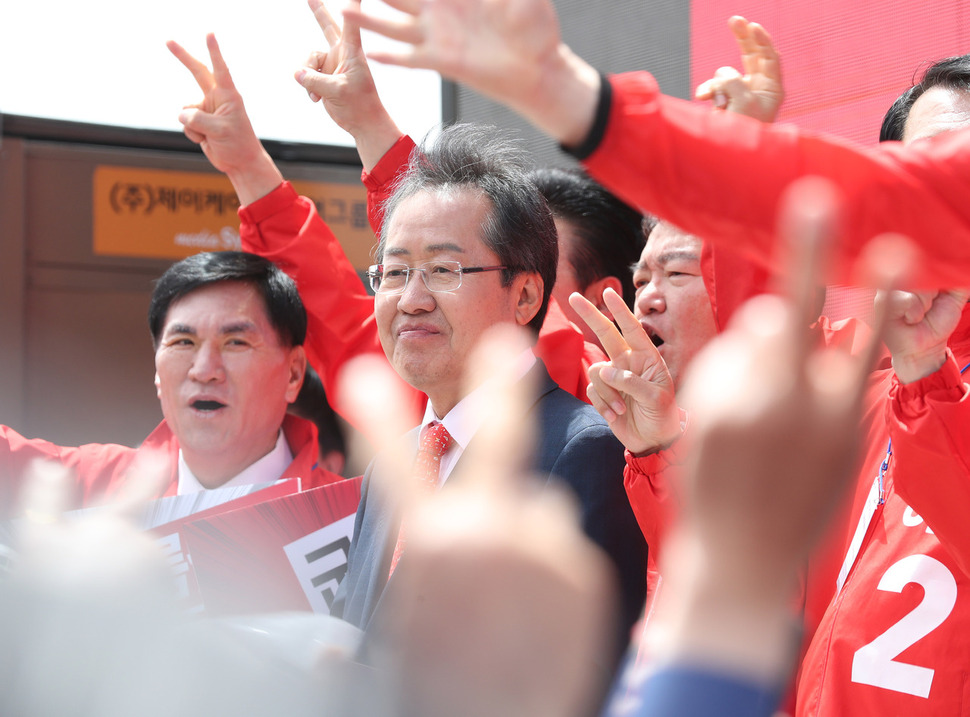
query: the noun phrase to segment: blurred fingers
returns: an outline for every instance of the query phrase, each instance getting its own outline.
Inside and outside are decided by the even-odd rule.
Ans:
[[[410,469],[413,462],[412,446],[402,438],[414,425],[408,425],[407,417],[411,415],[406,389],[383,355],[370,354],[357,357],[347,363],[338,378],[338,391],[351,423],[359,428],[370,444],[382,453],[381,469],[373,471],[374,480],[378,481],[377,488],[387,494],[390,500],[408,506],[416,497],[417,488],[410,479]]]
[[[483,416],[481,425],[462,457],[464,469],[463,482],[470,486],[501,491],[520,484],[535,433],[535,428],[529,407],[534,399],[535,388],[521,374],[520,358],[528,348],[528,342],[521,329],[499,326],[490,330],[482,337],[473,353],[466,376],[466,395],[475,390],[484,387],[484,391],[475,394],[481,399],[474,407],[477,415]]]

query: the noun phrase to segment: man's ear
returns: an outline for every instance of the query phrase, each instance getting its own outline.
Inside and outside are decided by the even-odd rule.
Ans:
[[[612,288],[618,295],[623,296],[623,288],[620,279],[614,276],[606,276],[596,280],[587,286],[582,292],[583,296],[596,306],[604,315],[612,319],[612,315],[606,306],[603,300],[603,293],[608,288]]]
[[[536,316],[540,309],[542,304],[544,283],[540,275],[536,272],[519,274],[513,281],[513,294],[516,298],[515,313],[515,320],[518,325],[525,326]]]
[[[292,403],[296,400],[302,386],[306,370],[306,355],[304,347],[302,345],[291,347],[288,358],[288,365],[289,373],[287,382],[286,395],[285,393],[287,403]]]

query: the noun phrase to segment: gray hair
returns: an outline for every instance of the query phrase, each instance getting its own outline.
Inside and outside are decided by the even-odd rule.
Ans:
[[[539,311],[528,326],[537,333],[545,317],[551,292],[555,282],[558,259],[558,245],[555,224],[548,206],[529,176],[522,159],[524,152],[520,146],[500,136],[495,127],[461,124],[445,128],[432,143],[426,139],[412,155],[407,169],[400,179],[386,205],[377,252],[378,262],[382,260],[387,240],[387,228],[394,213],[403,201],[422,191],[447,191],[466,188],[477,189],[490,200],[491,209],[482,229],[482,240],[508,269],[502,272],[502,285],[508,286],[516,274],[536,272],[543,280],[543,300]]]

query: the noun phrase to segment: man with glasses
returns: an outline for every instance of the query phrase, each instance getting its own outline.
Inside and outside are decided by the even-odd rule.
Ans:
[[[466,381],[470,354],[487,330],[503,324],[525,327],[533,340],[544,317],[555,278],[558,249],[553,218],[522,166],[515,147],[495,138],[490,130],[460,125],[446,130],[413,161],[388,205],[377,252],[379,262],[367,272],[375,295],[375,316],[383,349],[397,374],[429,397],[423,422],[409,437],[418,455],[417,464],[436,463],[422,478],[439,487],[460,471],[460,457],[483,421],[476,409],[476,394],[489,390],[486,384],[469,390]],[[579,500],[585,532],[612,557],[623,591],[620,635],[624,644],[644,600],[646,547],[624,494],[622,483],[623,453],[619,444],[593,409],[557,387],[531,349],[507,359],[514,372],[538,388],[529,411],[538,426],[532,464],[539,478],[566,484]],[[335,613],[364,628],[378,610],[386,586],[392,586],[398,558],[405,554],[394,510],[373,487],[373,476],[383,463],[380,455],[365,476],[347,573],[335,603]],[[441,454],[433,457],[424,449],[436,435]]]

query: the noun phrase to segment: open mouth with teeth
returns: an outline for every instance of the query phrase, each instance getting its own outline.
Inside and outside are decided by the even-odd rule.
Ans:
[[[202,411],[214,411],[226,407],[226,404],[213,400],[195,400],[191,405],[194,409]]]

